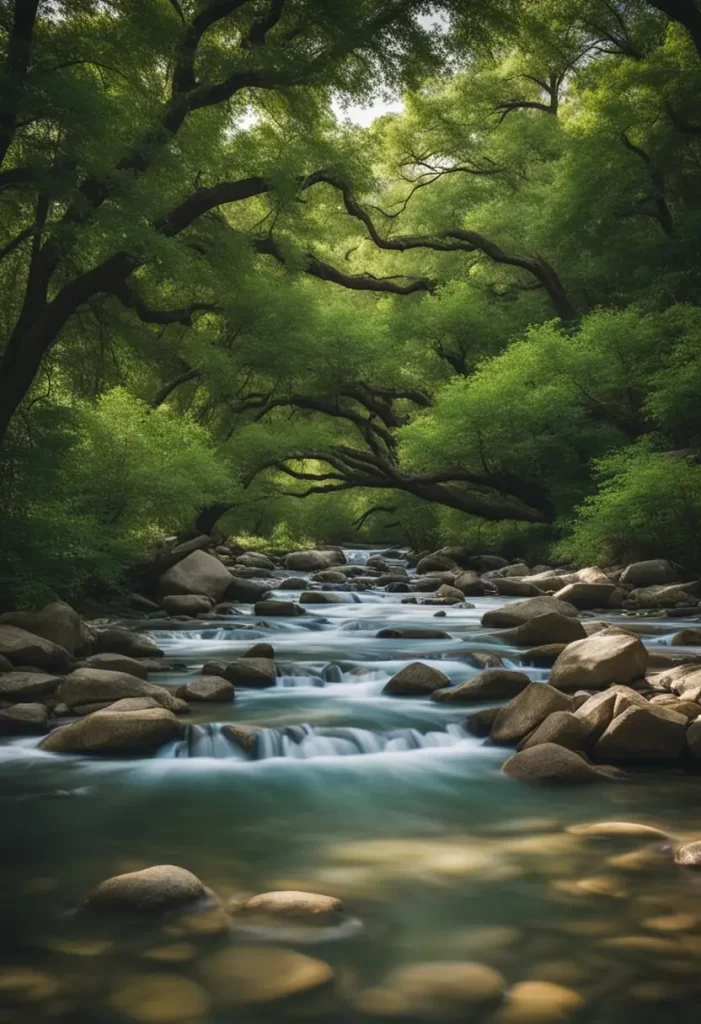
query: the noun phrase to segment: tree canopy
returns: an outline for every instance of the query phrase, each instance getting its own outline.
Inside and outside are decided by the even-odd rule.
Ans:
[[[0,528],[9,540],[0,573],[26,601],[97,585],[118,586],[131,559],[162,531],[221,528],[285,540],[345,540],[356,531],[419,545],[458,538],[499,547],[514,538],[565,558],[610,560],[663,548],[671,530],[681,538],[675,557],[700,562],[690,511],[699,495],[701,424],[696,397],[701,376],[701,13],[694,2],[631,0],[360,0],[4,0],[0,5],[3,55],[0,113],[0,503]],[[345,118],[345,108],[399,95],[404,108],[362,127]]]

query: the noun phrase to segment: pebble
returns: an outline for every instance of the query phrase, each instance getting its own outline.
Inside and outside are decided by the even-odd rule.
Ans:
[[[513,986],[508,992],[505,1006],[498,1011],[492,1019],[494,1024],[547,1024],[568,1021],[583,1007],[585,1000],[579,993],[569,988],[546,981],[523,981]]]
[[[211,1008],[211,998],[205,990],[195,982],[177,973],[143,975],[126,979],[108,1000],[108,1006],[128,1020],[143,1024],[192,1024],[208,1014]]]

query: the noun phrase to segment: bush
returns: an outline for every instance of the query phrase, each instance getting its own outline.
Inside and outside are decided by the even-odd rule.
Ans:
[[[556,555],[579,564],[607,564],[664,556],[692,569],[701,569],[701,536],[698,529],[701,518],[701,467],[689,459],[650,451],[645,445],[638,445],[621,450],[598,461],[599,490],[578,508],[570,536],[557,546]]]

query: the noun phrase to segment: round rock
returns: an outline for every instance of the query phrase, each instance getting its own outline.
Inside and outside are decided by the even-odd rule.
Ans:
[[[297,891],[274,891],[256,895],[237,908],[237,913],[266,915],[298,919],[320,919],[337,915],[343,911],[342,901],[336,898],[319,894]]]
[[[193,873],[175,865],[158,865],[149,868],[112,877],[102,882],[87,894],[85,904],[92,909],[149,912],[160,912],[202,899],[207,895],[204,885]]]

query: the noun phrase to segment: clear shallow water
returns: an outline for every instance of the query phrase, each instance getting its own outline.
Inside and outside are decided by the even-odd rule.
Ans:
[[[576,1020],[595,1023],[697,1021],[701,981],[701,876],[674,868],[664,843],[592,841],[567,833],[567,826],[589,821],[622,820],[655,824],[678,836],[701,836],[701,779],[668,774],[633,776],[623,784],[560,790],[529,788],[499,775],[506,751],[486,747],[461,729],[468,708],[381,696],[385,681],[409,660],[425,660],[457,682],[477,674],[468,651],[498,649],[487,640],[473,640],[486,607],[506,603],[499,599],[471,599],[478,607],[434,617],[435,608],[401,605],[401,595],[365,594],[358,604],[311,606],[304,620],[256,619],[249,612],[231,620],[252,628],[154,634],[172,660],[189,664],[187,672],[151,676],[173,688],[211,658],[241,655],[259,637],[272,642],[282,674],[275,689],[238,691],[234,704],[196,709],[189,751],[165,748],[153,759],[111,761],[44,754],[24,739],[0,745],[0,811],[3,905],[0,1023],[50,1019],[87,1024],[117,1024],[146,1018],[143,1002],[126,1008],[119,996],[138,978],[165,990],[188,978],[204,992],[209,1006],[183,1018],[187,1001],[162,998],[159,1019],[205,1024],[320,1020],[332,1024],[387,1020],[363,993],[381,986],[388,970],[427,961],[478,961],[500,970],[509,984],[534,979],[554,981],[580,992],[586,1002]],[[207,914],[195,924],[174,918],[152,925],[94,921],[76,910],[89,887],[108,876],[156,863],[175,863],[193,871],[224,900],[275,889],[306,889],[341,897],[347,913],[336,927],[236,927],[221,934],[207,932]],[[314,998],[254,1010],[236,1005],[212,978],[211,964],[222,949],[254,946],[261,966],[275,962],[270,943],[327,961],[336,969],[336,985]],[[265,739],[255,760],[221,749],[221,725],[228,721],[263,727]],[[452,636],[444,640],[376,639],[376,631],[387,626],[441,628]],[[663,645],[678,627],[673,622],[644,622],[647,643]],[[518,665],[518,651],[498,648],[506,664]],[[528,668],[532,678],[546,678],[546,671]]]

